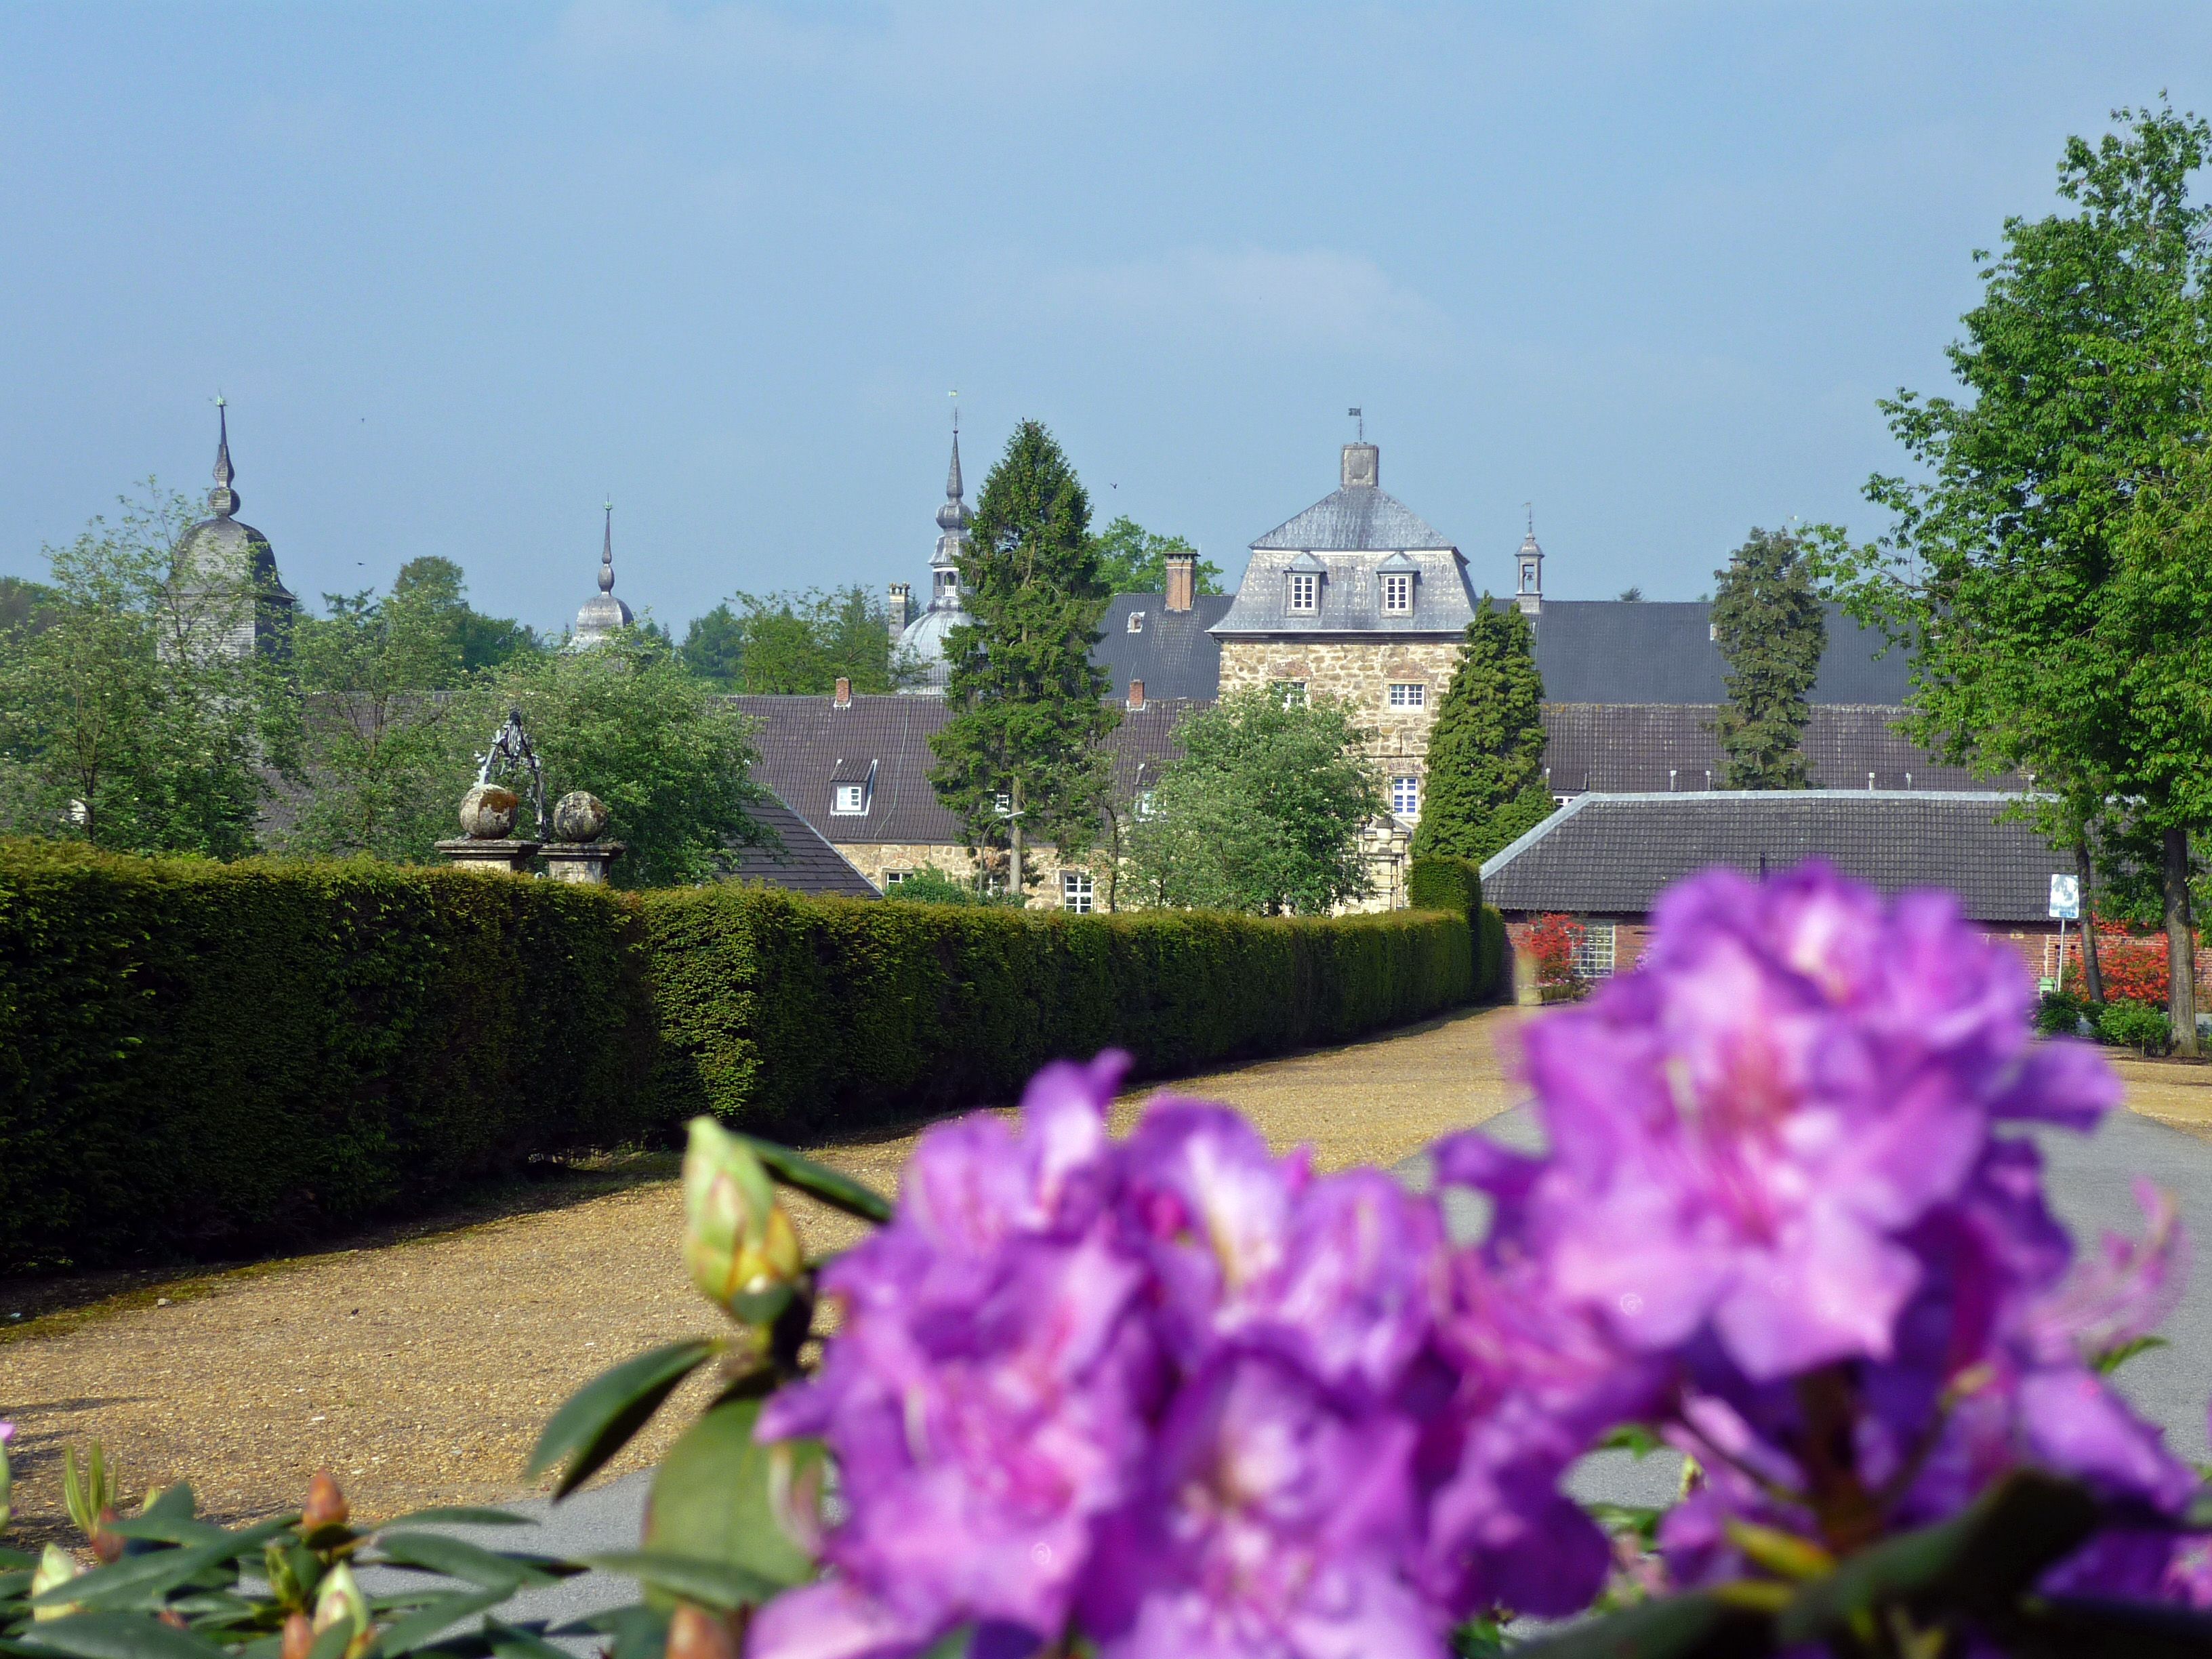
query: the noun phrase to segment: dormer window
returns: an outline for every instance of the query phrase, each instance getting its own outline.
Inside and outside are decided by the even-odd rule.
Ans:
[[[1318,611],[1320,578],[1316,573],[1292,571],[1287,576],[1287,610],[1293,614],[1312,615]]]
[[[877,771],[876,761],[840,757],[830,772],[832,814],[842,816],[860,816],[868,813]]]
[[[1386,573],[1379,578],[1382,609],[1385,615],[1411,615],[1413,606],[1413,578],[1410,574]]]
[[[833,812],[842,815],[860,815],[866,811],[866,784],[858,782],[837,784],[834,787]]]
[[[1131,635],[1139,635],[1144,632],[1146,613],[1142,611],[1132,611],[1128,616],[1127,624],[1127,632]]]

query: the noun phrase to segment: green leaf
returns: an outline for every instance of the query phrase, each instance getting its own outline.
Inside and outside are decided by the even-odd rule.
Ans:
[[[582,1557],[585,1565],[638,1579],[641,1584],[714,1610],[730,1612],[762,1605],[785,1586],[729,1563],[699,1559],[658,1551],[633,1551]]]
[[[745,1142],[767,1169],[781,1182],[860,1218],[880,1224],[890,1222],[895,1212],[891,1201],[866,1185],[784,1146],[742,1133],[735,1138]]]
[[[919,1656],[919,1659],[965,1659],[976,1629],[973,1625],[958,1627],[940,1638]]]
[[[489,1616],[484,1622],[483,1633],[487,1646],[495,1659],[572,1659],[572,1656],[531,1628],[507,1624]]]
[[[568,1399],[548,1423],[529,1459],[526,1476],[533,1480],[556,1464],[566,1464],[553,1496],[562,1498],[618,1454],[684,1378],[718,1352],[723,1345],[717,1340],[695,1339],[649,1351],[604,1372]]]
[[[1727,1604],[1703,1592],[1650,1602],[1580,1625],[1560,1634],[1511,1648],[1514,1659],[1738,1659],[1765,1655],[1774,1651],[1774,1624],[1770,1615]]]
[[[1948,1521],[1889,1539],[1843,1561],[1833,1573],[1803,1586],[1776,1623],[1783,1644],[1816,1642],[1845,1628],[1855,1617],[1887,1604],[1948,1610],[2008,1608],[2052,1564],[2072,1552],[2094,1530],[2098,1506],[2078,1486],[2032,1471],[2016,1471],[1982,1496],[1971,1509]]]
[[[148,1604],[210,1568],[257,1553],[264,1540],[295,1525],[297,1514],[274,1518],[212,1540],[125,1559],[80,1576],[33,1599],[33,1607],[74,1603],[91,1613]]]
[[[1651,1430],[1642,1424],[1626,1423],[1617,1426],[1607,1432],[1598,1442],[1598,1449],[1627,1450],[1638,1460],[1662,1448],[1663,1443]]]
[[[2167,1346],[2167,1340],[2155,1335],[2146,1334],[2135,1337],[2100,1352],[2090,1363],[2100,1375],[2110,1375],[2127,1362],[2142,1353]]]
[[[658,1659],[663,1651],[671,1615],[667,1611],[633,1603],[590,1614],[548,1632],[551,1637],[591,1633],[611,1636],[612,1641],[605,1650],[611,1659]]]
[[[196,1515],[196,1501],[193,1490],[188,1482],[179,1481],[159,1492],[146,1506],[144,1512],[146,1516],[164,1516],[179,1519],[191,1519]]]
[[[2201,1659],[2212,1650],[2212,1613],[2164,1604],[2114,1601],[2087,1597],[2054,1597],[2033,1602],[2019,1621],[2005,1629],[2007,1650],[2025,1659],[2072,1659],[2075,1655],[2124,1655],[2127,1659]]]
[[[519,1526],[532,1524],[531,1518],[506,1510],[465,1506],[439,1506],[414,1510],[380,1523],[379,1532],[416,1524],[430,1523],[479,1526]]]
[[[424,1604],[421,1608],[385,1626],[378,1634],[379,1653],[390,1657],[405,1654],[435,1642],[441,1635],[470,1615],[487,1611],[509,1598],[511,1589],[495,1588],[453,1594]]]
[[[222,1650],[193,1632],[176,1629],[149,1615],[111,1612],[89,1612],[35,1626],[15,1638],[26,1649],[71,1656],[76,1659],[220,1659]]]
[[[783,1517],[802,1510],[808,1520],[818,1513],[818,1497],[825,1470],[820,1443],[800,1440],[762,1446],[753,1436],[762,1402],[757,1398],[728,1399],[707,1411],[671,1448],[655,1476],[647,1508],[644,1539],[647,1549],[687,1559],[727,1564],[781,1587],[811,1577],[815,1565],[809,1543],[793,1535]]]
[[[226,1534],[224,1528],[214,1523],[181,1516],[149,1513],[144,1516],[122,1518],[108,1524],[106,1530],[125,1540],[140,1540],[180,1546],[206,1542]]]
[[[378,1535],[377,1547],[386,1562],[434,1571],[489,1589],[504,1586],[509,1593],[523,1585],[546,1585],[575,1570],[543,1557],[501,1554],[467,1541],[437,1534],[410,1532]]]

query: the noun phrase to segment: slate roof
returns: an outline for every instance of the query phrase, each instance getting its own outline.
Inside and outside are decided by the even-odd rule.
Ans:
[[[757,722],[753,739],[762,757],[752,775],[830,842],[953,845],[960,840],[958,823],[937,800],[927,776],[936,761],[928,738],[945,725],[951,712],[941,697],[856,695],[844,709],[823,696],[737,696],[729,701]],[[1126,802],[1150,781],[1158,767],[1181,750],[1173,735],[1176,724],[1194,702],[1152,698],[1148,683],[1146,708],[1122,713],[1121,723],[1106,741],[1116,799]],[[873,774],[860,814],[833,813],[833,785],[868,779]]]
[[[1458,638],[1473,618],[1475,599],[1468,584],[1466,560],[1450,548],[1407,551],[1416,569],[1413,611],[1408,615],[1383,615],[1376,573],[1383,557],[1377,552],[1271,550],[1255,546],[1233,603],[1212,631],[1217,638],[1243,636]],[[1293,564],[1310,558],[1322,568],[1317,613],[1289,612],[1286,574]]]
[[[2016,795],[1991,792],[1856,791],[1593,793],[1580,796],[1483,865],[1484,898],[1507,913],[1560,912],[1633,916],[1645,915],[1660,890],[1698,870],[1721,864],[1755,875],[1762,866],[1782,870],[1815,855],[1887,894],[1930,886],[1954,891],[1974,921],[2011,924],[2046,921],[2050,875],[2072,866],[2026,825],[1996,816]]]
[[[1325,551],[1446,550],[1454,544],[1392,495],[1370,484],[1340,488],[1251,544],[1253,549]]]
[[[736,852],[731,878],[744,882],[757,882],[808,894],[876,898],[881,896],[861,872],[781,799],[771,793],[766,800],[749,809],[751,817],[775,832],[781,846],[745,848]]]
[[[1133,678],[1144,680],[1147,699],[1214,699],[1218,692],[1220,643],[1207,631],[1226,614],[1233,600],[1230,595],[1194,595],[1191,611],[1168,613],[1162,593],[1126,593],[1114,595],[1099,623],[1102,637],[1091,653],[1092,661],[1105,671],[1112,695],[1125,699]],[[1127,624],[1132,613],[1143,613],[1142,630],[1132,635]]]
[[[1726,700],[1725,663],[1711,635],[1711,602],[1547,601],[1534,617],[1536,655],[1547,700],[1565,703],[1719,703]],[[1826,608],[1827,645],[1810,700],[1816,704],[1902,705],[1909,691],[1909,659],[1900,648],[1882,653],[1886,637],[1860,626],[1832,604]]]
[[[1548,785],[1553,793],[1706,791],[1724,769],[1714,725],[1719,705],[1691,703],[1554,703],[1543,706]],[[1941,763],[1894,728],[1903,711],[1894,707],[1816,703],[1812,708],[1802,743],[1817,788],[1866,790],[1871,773],[1875,788],[1957,792],[2018,787],[2019,780],[1981,780],[1966,768]]]

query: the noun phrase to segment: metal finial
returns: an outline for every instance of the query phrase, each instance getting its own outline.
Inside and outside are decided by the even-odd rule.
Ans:
[[[610,498],[605,504],[605,520],[603,544],[602,568],[599,576],[599,587],[603,593],[611,592],[614,585],[613,561],[611,549],[611,501]]]
[[[1358,421],[1357,434],[1358,441],[1364,442],[1364,413],[1362,408],[1354,406],[1347,409],[1347,415]]]
[[[951,425],[956,439],[959,429],[958,424],[959,407],[957,400],[959,395],[957,389],[954,388],[948,391],[948,397],[952,400],[951,408]]]
[[[1533,540],[1533,502],[1524,502],[1524,509],[1527,514],[1527,535]]]
[[[232,487],[234,472],[228,449],[227,400],[219,392],[216,398],[219,419],[219,444],[213,474],[215,487],[209,494],[210,510],[217,517],[227,518],[234,514],[240,504],[240,497]]]

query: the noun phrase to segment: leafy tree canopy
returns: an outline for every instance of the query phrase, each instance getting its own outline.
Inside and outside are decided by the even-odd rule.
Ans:
[[[1386,811],[1381,781],[1365,750],[1373,736],[1348,701],[1325,696],[1294,702],[1267,689],[1255,688],[1228,695],[1213,707],[1186,716],[1176,730],[1185,752],[1167,766],[1129,833],[1131,870],[1122,889],[1145,903],[1263,913],[1320,915],[1371,890],[1360,846],[1361,830]]]
[[[919,682],[921,666],[894,647],[884,603],[857,585],[829,592],[815,589],[757,596],[742,592],[690,623],[680,654],[689,670],[725,690],[753,694],[827,695],[840,677],[849,678],[856,693],[884,693]]]
[[[1809,698],[1826,645],[1825,611],[1815,592],[1812,562],[1796,536],[1754,528],[1724,569],[1716,572],[1717,594],[1711,615],[1714,635],[1729,669],[1724,678],[1729,700],[1720,709],[1715,726],[1724,757],[1723,787],[1731,789],[1802,789],[1812,785],[1801,740],[1810,714]]]
[[[1172,555],[1196,556],[1196,549],[1182,536],[1154,534],[1126,514],[1117,516],[1092,538],[1099,566],[1099,580],[1109,593],[1164,592],[1166,558]],[[1221,568],[1211,561],[1197,558],[1194,568],[1196,593],[1214,594],[1223,592]]]
[[[1454,856],[1481,862],[1549,815],[1554,806],[1542,773],[1546,739],[1541,716],[1543,690],[1528,617],[1516,605],[1500,605],[1486,592],[1466,630],[1461,655],[1431,733],[1422,810],[1410,849],[1414,856]]]
[[[448,634],[460,673],[471,673],[498,665],[519,655],[544,648],[533,629],[515,620],[489,617],[476,611],[466,603],[466,584],[461,568],[451,560],[434,556],[413,559],[400,568],[392,583],[392,599],[407,605]]]

